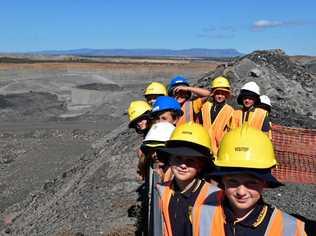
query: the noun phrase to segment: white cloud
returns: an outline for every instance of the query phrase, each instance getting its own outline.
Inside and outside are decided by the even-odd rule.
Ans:
[[[301,26],[308,25],[315,25],[315,22],[309,21],[280,21],[262,20],[256,20],[252,25],[252,30],[255,31],[263,30],[269,28],[273,28],[280,27],[278,28],[285,27]]]
[[[285,23],[284,22],[278,21],[260,20],[259,20],[255,22],[254,21],[253,27],[256,28],[265,28],[274,27],[281,26]]]

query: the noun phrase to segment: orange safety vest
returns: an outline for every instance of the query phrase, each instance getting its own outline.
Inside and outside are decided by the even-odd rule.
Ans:
[[[201,218],[201,213],[200,208],[205,201],[209,199],[213,202],[212,196],[217,196],[214,193],[218,192],[219,188],[206,182],[205,182],[198,196],[192,209],[192,220],[193,234],[194,236],[198,236],[200,234],[195,234],[199,231],[196,231],[199,227],[200,222]],[[160,197],[160,206],[162,214],[163,224],[163,235],[166,236],[172,236],[172,229],[170,221],[169,210],[169,204],[173,191],[171,188],[171,181],[162,185],[157,185],[158,190]]]
[[[229,124],[231,120],[234,110],[230,105],[226,104],[224,105],[217,115],[212,124],[211,119],[211,109],[213,105],[213,103],[207,102],[202,106],[202,115],[203,125],[208,131],[211,141],[212,150],[215,155],[217,154],[220,143],[224,135],[228,130]]]
[[[222,202],[224,198],[224,190],[219,190],[216,186],[206,183],[205,183],[201,190],[192,210],[192,220],[193,236],[225,236],[225,217]],[[270,218],[265,234],[265,236],[305,236],[307,235],[304,229],[304,222],[276,208],[275,208]],[[172,230],[169,215],[169,203],[173,190],[170,188],[171,182],[166,186],[160,185],[157,186],[161,198],[160,202],[163,218],[163,228],[164,236],[172,236]]]
[[[183,113],[183,114],[178,121],[176,125],[178,126],[191,121],[198,123],[201,123],[200,118],[201,108],[203,103],[201,98],[198,98],[194,100],[189,100],[184,103],[181,108]]]
[[[266,116],[267,116],[267,111],[266,111],[263,109],[259,108],[255,108],[255,110],[249,112],[248,123],[251,127],[261,130]],[[236,128],[241,127],[244,122],[245,122],[243,119],[243,111],[240,109],[234,111],[232,121],[231,127],[232,129]]]
[[[193,235],[206,236],[225,236],[225,231],[224,227],[225,223],[225,217],[223,208],[222,203],[224,196],[224,192],[225,191],[221,190],[215,193],[216,197],[209,196],[203,204],[199,206],[200,208],[200,219],[195,225],[199,226],[199,229],[197,231],[193,231]],[[300,221],[294,217],[275,208],[270,218],[265,234],[265,236],[306,236],[304,229],[304,222]],[[213,202],[216,198],[217,202]]]

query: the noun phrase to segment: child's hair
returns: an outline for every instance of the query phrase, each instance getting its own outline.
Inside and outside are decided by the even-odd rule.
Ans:
[[[178,111],[172,110],[162,110],[164,111],[154,113],[153,115],[152,113],[150,118],[153,120],[157,119],[157,117],[158,117],[162,114],[169,111],[173,119],[174,120],[175,120],[180,117],[181,117],[181,115]]]

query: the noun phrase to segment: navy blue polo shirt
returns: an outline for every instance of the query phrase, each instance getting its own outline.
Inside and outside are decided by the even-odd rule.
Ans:
[[[199,194],[201,189],[205,182],[201,180],[197,179],[196,181],[187,191],[183,192],[180,191],[175,181],[173,181],[172,189],[175,190],[170,199],[169,206],[169,210],[170,222],[173,236],[193,236],[192,228],[191,213],[195,202]]]

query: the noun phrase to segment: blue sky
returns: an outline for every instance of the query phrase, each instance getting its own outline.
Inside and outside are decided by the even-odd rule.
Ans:
[[[84,48],[106,49],[121,48],[131,49],[138,48],[176,49],[199,48],[234,48],[244,53],[259,49],[281,48],[291,55],[297,54],[316,55],[316,1],[312,0],[288,1],[267,0],[263,1],[247,0],[208,1],[152,0],[56,0],[52,1],[44,0],[29,0],[25,1],[11,0],[5,0],[0,2],[0,52],[16,52],[46,50],[60,50]]]

